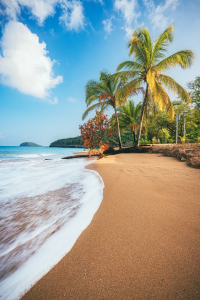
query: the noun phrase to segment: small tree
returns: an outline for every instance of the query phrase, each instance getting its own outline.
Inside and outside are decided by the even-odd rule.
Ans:
[[[85,149],[90,149],[89,152],[89,156],[91,155],[91,151],[97,150],[97,148],[100,154],[109,147],[109,143],[108,138],[112,136],[110,125],[106,115],[103,114],[97,111],[96,110],[96,114],[94,118],[88,120],[88,122],[83,124],[84,125],[78,126],[81,131],[81,139],[83,140]]]
[[[190,94],[189,92],[192,102],[192,104],[193,102],[195,106],[200,112],[200,76],[197,76],[195,80],[188,83],[187,85],[190,90]]]

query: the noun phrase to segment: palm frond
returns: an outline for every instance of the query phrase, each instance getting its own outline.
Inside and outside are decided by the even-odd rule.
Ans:
[[[166,108],[169,118],[172,120],[174,119],[174,107],[169,97],[168,102],[168,104]]]
[[[170,92],[174,92],[175,93],[184,101],[190,103],[191,101],[189,93],[180,85],[172,78],[169,76],[161,74],[159,78],[159,82],[167,88]]]
[[[121,105],[118,109],[118,114],[120,126],[121,129],[131,128],[130,129],[135,132],[137,129],[139,125],[140,116],[141,110],[141,103],[140,103],[135,106],[134,101],[130,100],[129,99],[128,103]]]
[[[99,98],[99,102],[101,103],[101,99],[102,100],[106,101],[104,100],[109,99],[109,102],[111,99],[111,104],[112,102],[114,106],[115,102],[115,98],[112,94],[108,93],[102,93]]]
[[[129,49],[130,47],[129,54],[129,58],[132,54],[133,55],[133,59],[137,62],[141,64],[147,63],[146,62],[146,53],[144,45],[143,46],[142,42],[139,37],[140,35],[140,27],[133,32],[132,37],[128,44]]]
[[[101,103],[97,103],[87,108],[82,117],[82,120],[84,120],[87,116],[89,112],[95,109],[97,109],[101,108],[102,104]]]
[[[124,68],[126,70],[137,71],[141,71],[143,70],[143,66],[140,64],[134,61],[126,61],[122,62],[122,63],[118,65],[116,70],[117,72],[123,69]]]
[[[168,104],[169,97],[168,95],[160,83],[155,79],[154,85],[151,91],[153,95],[154,99],[155,102],[157,107],[162,111],[164,107],[165,108],[166,108]]]
[[[171,69],[172,67],[179,66],[185,69],[189,67],[193,64],[195,59],[195,53],[189,50],[183,50],[178,52],[177,52],[161,61],[157,64],[154,66],[161,71],[166,71]]]
[[[86,86],[86,95],[85,99],[87,106],[91,105],[91,103],[99,99],[100,95],[105,92],[110,93],[110,89],[105,85],[101,83],[97,83],[99,84],[93,84]]]
[[[119,82],[120,80],[124,81],[124,83],[128,81],[129,80],[130,82],[130,80],[135,78],[139,76],[142,73],[139,71],[123,71],[115,73],[112,76],[115,82]]]
[[[129,57],[133,54],[135,61],[142,64],[146,64],[150,63],[151,59],[152,49],[151,39],[150,37],[149,30],[145,27],[139,27],[133,32],[132,37],[128,44],[129,49],[130,47],[129,53]]]
[[[140,93],[141,92],[143,93],[144,91],[142,87],[140,87],[140,86],[142,82],[142,78],[136,78],[134,79],[128,83],[123,87],[116,93],[116,97],[119,102],[125,102],[127,98],[133,95],[136,95]]]
[[[168,49],[167,49],[170,43],[171,44],[173,40],[173,36],[174,26],[172,23],[156,40],[153,46],[152,55],[152,63],[158,63],[159,60],[164,58]]]
[[[106,71],[102,71],[100,74],[100,81],[106,81],[110,79],[108,78],[112,75],[110,74]]]

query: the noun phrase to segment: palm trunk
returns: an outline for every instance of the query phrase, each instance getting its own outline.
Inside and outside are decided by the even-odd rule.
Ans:
[[[149,89],[149,83],[147,83],[145,97],[143,103],[140,117],[140,121],[139,126],[137,138],[137,146],[141,145],[140,144],[140,140],[141,136],[142,125],[144,114],[144,112],[147,101]]]
[[[135,145],[135,132],[133,131],[132,130],[133,134],[133,139]]]
[[[116,105],[114,105],[115,114],[117,126],[118,137],[119,141],[119,148],[122,149],[122,146],[120,132],[119,123],[116,107]]]

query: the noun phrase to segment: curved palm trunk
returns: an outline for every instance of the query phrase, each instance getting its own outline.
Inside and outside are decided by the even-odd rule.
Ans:
[[[140,117],[140,121],[139,126],[137,138],[137,146],[141,145],[140,144],[140,140],[141,136],[142,125],[144,114],[144,112],[147,101],[149,89],[149,83],[147,83],[145,97],[143,103]]]
[[[114,105],[115,114],[117,126],[118,137],[119,141],[119,148],[122,149],[122,146],[120,132],[119,123],[116,107],[116,105]]]

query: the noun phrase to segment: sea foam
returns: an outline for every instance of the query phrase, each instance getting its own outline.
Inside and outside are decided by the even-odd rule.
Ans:
[[[94,171],[89,170],[84,167],[91,162],[84,159],[72,159],[74,160],[28,161],[23,161],[11,164],[4,164],[0,166],[1,193],[0,202],[1,206],[0,221],[1,230],[0,261],[0,295],[2,300],[14,300],[18,299],[34,284],[54,266],[72,247],[83,230],[89,225],[103,198],[103,189],[104,185],[100,176]]]

